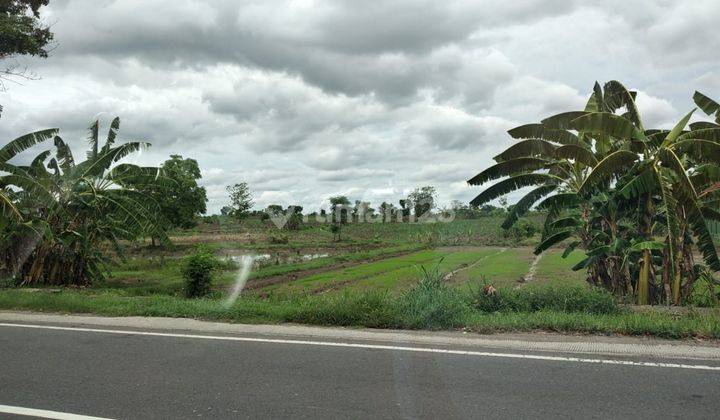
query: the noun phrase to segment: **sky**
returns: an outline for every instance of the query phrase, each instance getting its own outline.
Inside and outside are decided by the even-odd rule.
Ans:
[[[617,80],[639,92],[637,102],[647,127],[670,127],[693,107],[692,94],[697,89],[714,98],[720,97],[720,44],[716,26],[720,19],[719,0],[597,1],[548,0],[486,1],[413,1],[53,0],[40,13],[54,31],[56,41],[49,59],[20,59],[18,64],[29,67],[39,79],[7,84],[1,94],[0,143],[34,130],[57,126],[78,157],[85,153],[87,126],[99,118],[104,132],[113,116],[121,117],[120,139],[149,141],[153,145],[130,162],[156,166],[173,154],[197,159],[204,175],[200,183],[207,188],[209,213],[215,213],[229,202],[224,186],[247,181],[260,209],[270,204],[301,205],[308,209],[326,207],[329,196],[343,194],[354,200],[396,203],[416,187],[435,185],[441,205],[456,199],[467,203],[485,187],[469,187],[465,181],[491,164],[494,156],[513,143],[506,130],[561,112],[582,109],[595,81]]]

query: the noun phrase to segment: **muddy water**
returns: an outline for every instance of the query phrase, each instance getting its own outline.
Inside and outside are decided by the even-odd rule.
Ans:
[[[253,267],[256,268],[272,265],[279,265],[303,262],[330,256],[332,254],[328,252],[300,253],[255,253],[245,250],[225,250],[217,255],[232,260],[238,264],[245,258],[252,255],[254,258]]]

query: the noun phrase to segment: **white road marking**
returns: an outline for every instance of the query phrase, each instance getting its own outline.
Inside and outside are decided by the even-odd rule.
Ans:
[[[60,420],[111,420],[104,418],[80,415],[54,411],[45,410],[28,408],[4,405],[0,405],[0,413],[11,414],[17,415]]]
[[[192,334],[167,333],[143,331],[102,329],[75,327],[65,327],[44,325],[28,324],[0,323],[0,326],[23,328],[115,334],[162,337],[183,338],[228,341],[303,345],[334,347],[356,348],[427,353],[473,356],[538,360],[613,365],[672,368],[714,371],[720,371],[720,366],[680,364],[676,363],[648,362],[629,361],[625,360],[584,358],[560,356],[551,356],[528,354],[504,353],[446,349],[356,343],[301,340],[223,336],[219,336]]]

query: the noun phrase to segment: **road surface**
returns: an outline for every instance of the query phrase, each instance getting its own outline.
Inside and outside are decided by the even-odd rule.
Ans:
[[[334,339],[330,329],[325,337],[303,338],[296,334],[262,334],[262,326],[252,333],[164,329],[81,325],[71,322],[35,322],[30,315],[24,322],[0,320],[0,419],[12,413],[31,413],[61,418],[64,413],[105,418],[519,418],[717,418],[720,408],[720,348],[704,349],[719,355],[701,359],[665,358],[641,355],[575,354],[568,350],[532,352],[462,345],[441,345],[401,339],[351,340],[344,336]]]

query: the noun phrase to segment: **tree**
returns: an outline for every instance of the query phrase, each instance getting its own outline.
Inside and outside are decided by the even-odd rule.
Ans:
[[[48,4],[50,0],[2,0],[0,4],[0,60],[6,62],[20,55],[26,55],[46,58],[48,54],[47,46],[53,40],[53,35],[49,28],[40,21],[40,8]],[[17,63],[7,64],[4,69],[0,69],[0,88],[3,79],[12,76],[31,77],[26,70],[19,70]]]
[[[382,219],[383,223],[390,222],[393,220],[393,217],[397,211],[394,205],[386,202],[383,202],[379,207],[380,212],[382,216]]]
[[[232,209],[229,214],[237,219],[241,219],[247,216],[254,203],[252,197],[252,195],[247,184],[248,183],[237,183],[232,186],[227,186],[226,188],[229,194],[231,202],[230,206]]]
[[[337,224],[346,224],[348,220],[348,213],[350,204],[350,200],[346,196],[341,195],[330,197],[332,223]]]
[[[352,212],[353,217],[356,222],[362,222],[371,220],[374,215],[375,210],[370,206],[370,202],[364,202],[356,199]]]
[[[159,204],[163,218],[169,223],[171,227],[188,228],[195,226],[197,217],[206,212],[207,193],[204,187],[198,186],[197,180],[201,179],[201,172],[197,161],[189,158],[185,159],[180,155],[171,155],[161,166],[165,176],[169,182],[151,185],[148,193],[152,195]]]
[[[588,281],[634,299],[641,304],[663,301],[679,305],[683,296],[688,296],[698,272],[691,249],[695,245],[709,268],[720,271],[720,265],[707,219],[720,220],[716,185],[720,185],[720,128],[717,124],[720,104],[697,91],[694,96],[697,105],[716,121],[692,123],[686,131],[692,112],[687,114],[672,130],[645,129],[635,104],[636,93],[629,91],[619,82],[611,81],[602,87],[596,83],[584,110],[567,112],[544,119],[538,124],[527,124],[510,130],[509,135],[520,140],[495,158],[497,163],[470,179],[469,184],[479,185],[491,180],[505,178],[485,190],[471,202],[475,205],[481,205],[520,188],[534,187],[510,209],[503,227],[509,228],[539,200],[538,208],[547,211],[542,240],[535,253],[569,240],[564,256],[577,247],[584,249],[588,256],[574,268],[588,270]]]
[[[412,207],[417,217],[420,217],[424,215],[428,215],[431,210],[435,207],[436,196],[437,196],[435,187],[430,186],[423,186],[425,187],[417,188],[408,195],[407,202],[411,203],[410,207]]]
[[[159,207],[152,197],[146,194],[148,184],[162,183],[166,181],[160,168],[143,167],[119,162],[128,155],[150,145],[142,142],[131,142],[115,145],[121,120],[115,118],[112,122],[104,145],[100,147],[98,136],[99,122],[91,124],[89,138],[90,148],[85,161],[77,163],[66,143],[56,134],[57,130],[46,130],[24,136],[6,145],[1,152],[2,171],[8,173],[0,179],[1,186],[12,186],[12,203],[22,216],[22,220],[16,220],[3,226],[0,254],[4,256],[5,267],[24,284],[86,285],[105,276],[110,258],[106,249],[107,245],[122,258],[122,242],[135,240],[148,231],[165,242],[169,241],[163,230],[164,224],[158,219]],[[8,163],[7,157],[20,152],[54,135],[55,155],[49,150],[40,153],[28,166],[15,166]]]
[[[408,218],[410,215],[412,204],[412,203],[405,199],[400,199],[399,201],[399,205],[401,209],[401,214],[403,218]]]
[[[298,230],[303,222],[302,215],[303,207],[298,205],[291,205],[286,209],[285,214],[287,220],[283,228],[290,230]]]

